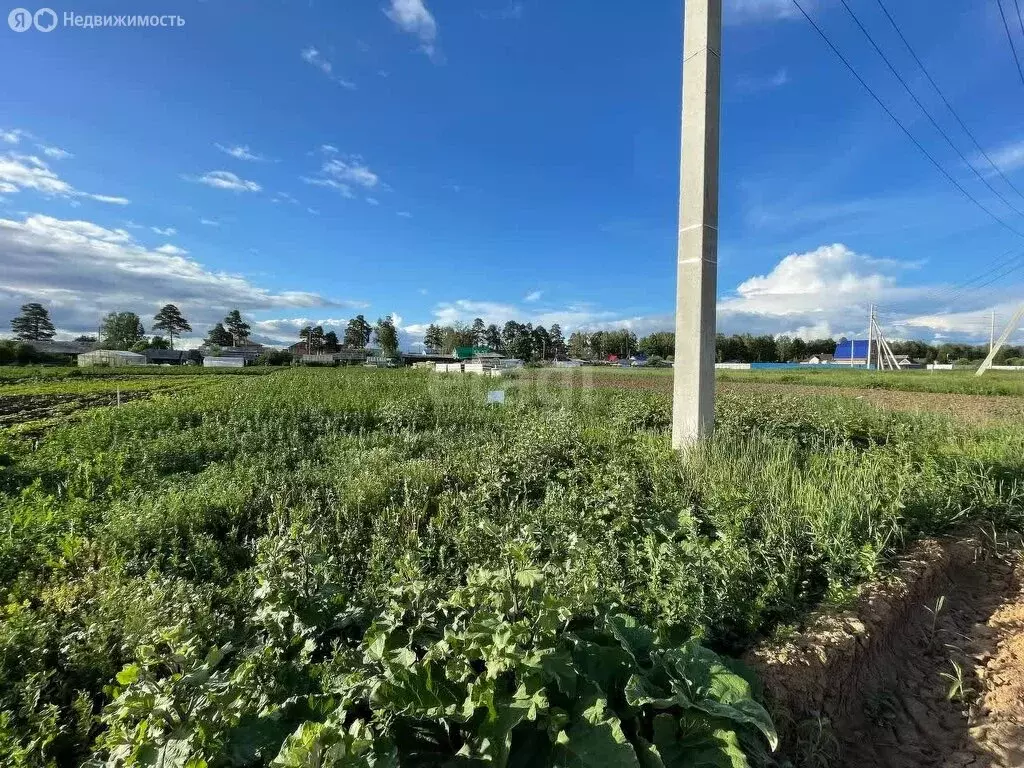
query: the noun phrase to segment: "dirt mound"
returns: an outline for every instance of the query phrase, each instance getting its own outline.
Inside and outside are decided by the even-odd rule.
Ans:
[[[785,730],[787,755],[798,765],[877,766],[920,768],[927,766],[1024,767],[1024,570],[1016,559],[996,555],[973,540],[954,543],[922,542],[890,581],[865,589],[854,610],[838,615],[819,615],[796,638],[754,650],[747,659],[759,670]]]

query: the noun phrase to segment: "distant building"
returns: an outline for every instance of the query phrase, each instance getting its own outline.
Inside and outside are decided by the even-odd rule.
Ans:
[[[76,361],[80,367],[101,366],[113,367],[128,366],[141,366],[147,364],[147,359],[145,355],[127,351],[117,350],[107,350],[101,349],[79,354]]]
[[[834,362],[834,354],[820,353],[810,357],[805,363],[810,365],[831,364]]]
[[[150,348],[143,351],[148,363],[160,365],[183,365],[187,364],[196,365],[200,364],[202,358],[198,351],[192,350],[179,350],[157,349]]]
[[[224,356],[205,356],[203,359],[203,367],[240,368],[244,367],[246,360],[241,356],[228,357]]]
[[[866,339],[862,340],[842,340],[837,345],[833,357],[832,363],[840,365],[859,365],[863,366],[867,364],[869,342]]]
[[[239,357],[243,359],[245,364],[252,363],[267,350],[262,344],[253,343],[244,345],[232,346],[225,346],[224,347],[203,345],[198,349],[204,358],[211,356],[222,358]]]
[[[467,360],[482,361],[498,361],[504,357],[499,353],[494,351],[488,347],[482,346],[455,347],[454,354],[455,358],[463,361]]]

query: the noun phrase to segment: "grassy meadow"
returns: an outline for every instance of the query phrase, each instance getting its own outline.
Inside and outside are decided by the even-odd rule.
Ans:
[[[0,763],[21,766],[478,766],[666,766],[765,763],[776,736],[752,681],[729,657],[824,602],[847,600],[858,584],[882,573],[910,540],[967,526],[1021,527],[1024,516],[1024,424],[1010,420],[978,427],[935,416],[876,410],[851,398],[786,395],[783,388],[719,396],[714,438],[681,456],[668,447],[669,399],[660,392],[566,385],[531,375],[507,382],[406,370],[292,369],[266,376],[182,377],[183,388],[121,405],[82,410],[29,440],[12,429],[0,434]],[[505,406],[487,405],[486,391],[497,386],[508,389]],[[967,387],[966,379],[923,375],[920,379]]]

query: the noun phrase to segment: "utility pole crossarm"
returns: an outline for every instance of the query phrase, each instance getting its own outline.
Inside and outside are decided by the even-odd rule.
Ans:
[[[716,322],[720,91],[721,0],[684,0],[682,119],[674,370],[672,440],[674,448],[690,445],[713,429]]]

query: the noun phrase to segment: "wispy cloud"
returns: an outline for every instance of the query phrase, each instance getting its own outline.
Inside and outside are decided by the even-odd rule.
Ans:
[[[73,154],[61,148],[55,146],[37,145],[39,149],[41,149],[44,155],[53,159],[65,159],[74,157]]]
[[[523,299],[524,302],[531,303],[536,302],[540,300],[543,292],[539,290],[535,290],[527,294]]]
[[[252,152],[249,146],[245,145],[234,145],[228,146],[217,143],[214,145],[221,151],[230,156],[240,160],[251,161],[265,161],[266,157],[257,153]]]
[[[326,156],[318,175],[300,177],[304,183],[336,189],[346,197],[355,197],[354,186],[368,191],[381,185],[379,176],[368,167],[362,157],[356,155],[340,156],[336,147],[325,145],[320,149]],[[366,198],[372,206],[378,203],[374,198]]]
[[[524,3],[516,1],[495,10],[482,10],[478,11],[478,15],[483,19],[488,20],[517,20],[522,18],[525,8]]]
[[[994,164],[1002,171],[1006,173],[1016,170],[1024,166],[1024,140],[1020,140],[1015,142],[1008,144],[988,153]]]
[[[410,212],[406,211],[398,211],[396,215],[400,217],[407,218],[412,218],[412,214]]]
[[[780,68],[773,73],[766,75],[742,75],[737,78],[736,83],[737,89],[743,92],[749,93],[773,90],[789,83],[790,79],[786,68]]]
[[[726,0],[723,11],[723,21],[727,24],[737,24],[790,19],[799,16],[799,12],[790,0]],[[813,6],[813,0],[809,2]]]
[[[438,27],[435,19],[422,0],[390,0],[390,4],[385,13],[391,21],[404,31],[415,36],[419,39],[421,49],[429,56],[433,58],[437,53],[436,43],[438,31]]]
[[[371,197],[366,197],[366,202],[371,205],[375,206],[379,205],[379,201],[375,198]]]
[[[173,227],[162,228],[154,226],[150,229],[155,233],[167,237],[172,236],[176,234],[176,229]]]
[[[243,179],[231,172],[219,170],[208,172],[198,177],[184,177],[188,180],[207,185],[213,188],[239,192],[259,192],[263,188],[257,182]]]
[[[205,218],[200,218],[200,223],[205,226],[218,227],[220,226],[220,222],[216,220]]]
[[[301,51],[300,55],[303,60],[318,69],[330,79],[345,88],[351,90],[357,89],[355,83],[339,76],[335,74],[333,64],[315,47],[309,46]]]
[[[10,152],[0,156],[0,193],[11,194],[24,190],[32,190],[45,195],[72,198],[86,198],[106,203],[124,205],[131,201],[123,197],[90,193],[79,190],[61,178],[39,157]]]
[[[292,204],[298,204],[299,202],[295,197],[290,194],[286,192],[277,192],[272,199],[272,202],[286,202]]]
[[[22,137],[28,135],[25,131],[18,129],[0,129],[0,141],[1,141],[11,144],[19,144]]]

